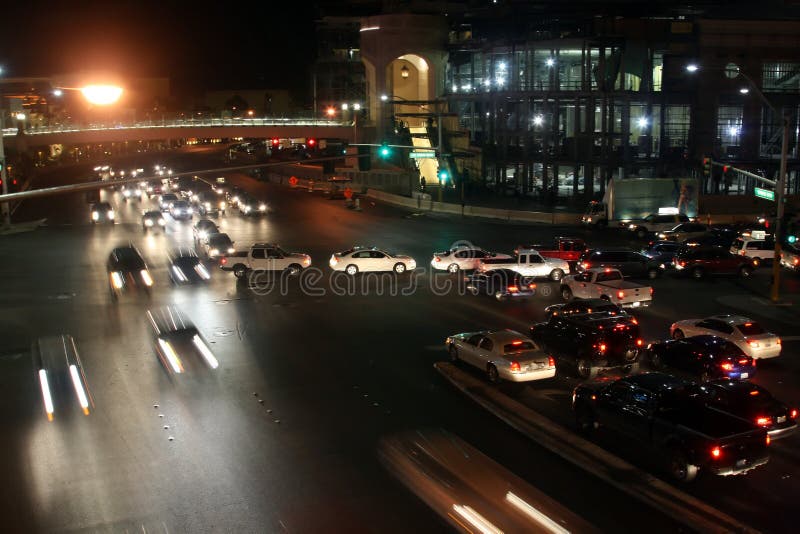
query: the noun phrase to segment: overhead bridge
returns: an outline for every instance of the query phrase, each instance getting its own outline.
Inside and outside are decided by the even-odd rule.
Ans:
[[[329,138],[352,139],[355,129],[352,122],[305,119],[262,118],[264,119],[213,119],[150,121],[125,124],[95,125],[62,125],[26,128],[20,136],[17,128],[3,129],[4,144],[7,148],[16,147],[23,139],[27,147],[57,144],[81,144],[130,141],[150,141],[176,139],[251,138]]]

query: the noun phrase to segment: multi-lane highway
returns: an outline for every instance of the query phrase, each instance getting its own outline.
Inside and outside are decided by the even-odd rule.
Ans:
[[[627,244],[623,236],[586,234],[582,229],[516,225],[450,217],[414,214],[364,200],[361,213],[346,209],[342,201],[229,173],[226,179],[269,203],[268,215],[250,219],[230,211],[218,224],[243,248],[254,242],[277,242],[285,249],[310,254],[321,277],[279,285],[253,285],[216,269],[209,284],[177,288],[169,285],[166,256],[172,247],[193,246],[191,223],[168,220],[165,233],[142,234],[141,210],[158,205],[155,199],[124,203],[118,191],[102,192],[118,213],[115,226],[90,225],[88,206],[81,194],[25,202],[14,214],[19,219],[48,217],[48,226],[29,233],[0,236],[0,397],[5,407],[1,415],[4,482],[0,495],[4,522],[10,530],[205,532],[438,531],[449,527],[382,467],[377,449],[381,438],[417,428],[445,428],[602,530],[674,531],[678,524],[658,510],[649,509],[522,436],[460,394],[437,374],[432,364],[445,359],[444,337],[457,332],[506,327],[522,330],[544,317],[543,308],[560,300],[555,282],[541,282],[535,299],[501,303],[446,290],[449,275],[431,273],[427,267],[432,253],[465,239],[492,250],[510,251],[518,244],[565,234],[584,236],[591,244]],[[724,312],[746,313],[784,337],[784,353],[778,360],[759,363],[758,381],[785,402],[800,406],[800,345],[795,330],[800,315],[790,308],[767,306],[754,296],[769,283],[765,269],[749,279],[684,280],[665,277],[654,281],[655,304],[637,313],[646,340],[665,338],[672,321]],[[800,489],[797,435],[773,443],[770,464],[742,477],[702,477],[687,491],[755,528],[771,531],[794,531],[788,518]],[[30,355],[30,343],[40,336],[68,333],[76,340],[95,407],[88,417],[76,411],[46,421]],[[173,304],[185,312],[208,340],[221,365],[213,372],[170,377],[155,354],[145,311]],[[375,245],[415,257],[419,271],[400,277],[394,292],[387,279],[347,288],[330,275],[329,255],[356,245]],[[156,283],[151,295],[110,300],[105,262],[111,248],[125,242],[134,242],[149,262]],[[500,389],[571,429],[569,397],[577,379],[562,376],[533,385]],[[179,172],[216,163],[216,153],[197,151],[136,158],[139,166],[167,163]],[[599,441],[626,458],[664,477],[636,448],[605,441]],[[47,186],[77,178],[73,169],[49,175]],[[789,277],[784,290],[798,294],[798,279]]]

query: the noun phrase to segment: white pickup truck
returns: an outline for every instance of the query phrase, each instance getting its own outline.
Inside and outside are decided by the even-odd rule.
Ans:
[[[479,261],[478,266],[478,270],[483,272],[495,269],[509,269],[517,272],[524,276],[543,278],[548,278],[554,281],[560,281],[570,270],[568,262],[561,259],[544,257],[535,249],[518,249],[516,258],[486,258]]]
[[[252,245],[250,249],[245,251],[238,251],[220,258],[220,269],[227,271],[233,271],[236,278],[242,278],[250,271],[285,271],[293,275],[299,274],[304,269],[311,265],[311,258],[308,254],[284,252],[277,244],[257,243]]]
[[[589,269],[581,273],[564,277],[561,284],[561,296],[568,301],[574,298],[586,299],[593,298],[599,298],[607,300],[622,307],[645,307],[651,305],[653,292],[652,288],[624,280],[622,273],[616,269],[599,267]]]

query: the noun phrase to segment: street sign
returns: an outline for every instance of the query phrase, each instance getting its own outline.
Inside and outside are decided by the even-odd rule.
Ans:
[[[413,151],[409,154],[411,159],[417,159],[436,158],[435,151]]]
[[[771,201],[775,201],[775,192],[770,190],[754,187],[754,195],[759,198],[765,199]]]

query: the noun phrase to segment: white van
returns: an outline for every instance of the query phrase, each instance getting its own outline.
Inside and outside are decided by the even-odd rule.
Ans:
[[[752,258],[756,267],[765,261],[770,260],[774,257],[774,251],[775,245],[773,240],[762,239],[758,239],[750,237],[740,237],[735,240],[731,246],[730,251],[732,254],[744,256]]]

